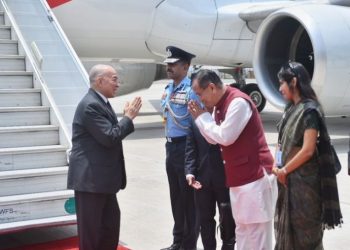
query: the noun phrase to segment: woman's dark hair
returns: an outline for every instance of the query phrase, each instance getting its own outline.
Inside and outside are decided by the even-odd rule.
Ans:
[[[286,81],[291,91],[295,91],[294,90],[291,85],[292,80],[295,76],[296,78],[296,89],[298,89],[302,99],[311,99],[317,101],[317,97],[311,85],[311,79],[309,74],[305,68],[301,63],[291,61],[282,66],[277,75],[280,82],[282,81]]]
[[[191,79],[191,81],[198,80],[199,87],[203,89],[208,88],[206,87],[210,84],[208,83],[214,83],[217,87],[222,88],[223,84],[220,78],[214,71],[205,69],[202,69],[197,72],[192,74]]]

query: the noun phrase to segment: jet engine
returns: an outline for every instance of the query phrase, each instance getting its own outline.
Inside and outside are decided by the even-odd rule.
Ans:
[[[318,4],[312,4],[308,5],[302,5],[278,10],[267,17],[260,26],[257,32],[253,62],[255,76],[261,90],[270,103],[279,108],[283,108],[285,103],[279,91],[279,83],[277,74],[282,65],[290,60],[294,60],[303,64],[309,72],[312,78],[312,85],[318,96],[320,101],[323,105],[326,114],[331,116],[346,115],[350,114],[350,8],[338,6],[334,6]]]

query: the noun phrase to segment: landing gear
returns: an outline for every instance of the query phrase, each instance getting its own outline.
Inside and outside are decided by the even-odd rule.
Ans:
[[[236,82],[235,84],[231,84],[230,86],[236,87],[246,94],[249,95],[252,100],[256,106],[257,110],[260,112],[263,110],[266,104],[266,100],[262,93],[261,92],[257,84],[253,83],[251,83],[247,84],[244,77],[243,70],[242,68],[238,67],[234,69],[234,73],[232,75]]]
[[[257,85],[258,84],[248,84],[241,90],[245,93],[250,96],[250,97],[256,106],[257,110],[260,112],[263,110],[266,104],[266,100],[262,93]]]

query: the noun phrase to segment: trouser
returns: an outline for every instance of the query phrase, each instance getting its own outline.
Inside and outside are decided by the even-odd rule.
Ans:
[[[184,172],[185,141],[177,143],[166,142],[166,170],[168,178],[172,211],[174,221],[173,234],[173,243],[177,244],[181,244],[184,249],[192,249],[196,247],[197,239],[195,229],[196,217],[194,202],[194,191],[187,183]]]
[[[263,223],[239,224],[241,223],[236,222],[236,232],[237,250],[272,250],[273,224],[272,220],[267,222]]]
[[[235,218],[236,226],[236,238],[237,250],[272,250],[272,239],[273,235],[272,233],[274,209],[275,205],[275,198],[276,180],[275,176],[270,176],[265,173],[263,177],[253,182],[248,183],[244,185],[230,188],[230,198],[233,217]]]
[[[232,216],[231,208],[230,203],[229,190],[226,188],[203,187],[202,189],[195,191],[195,199],[199,217],[200,224],[200,228],[201,236],[203,244],[205,250],[216,250],[216,241],[215,237],[216,229],[216,223],[214,218],[216,211],[216,204],[218,205],[219,211],[219,222],[220,233],[223,245],[223,249],[231,249],[233,250],[235,238],[235,223]]]
[[[120,213],[119,206],[117,201],[116,194],[106,194],[83,192],[75,191],[76,212],[79,241],[79,250],[114,250],[117,248],[119,240],[120,218]]]

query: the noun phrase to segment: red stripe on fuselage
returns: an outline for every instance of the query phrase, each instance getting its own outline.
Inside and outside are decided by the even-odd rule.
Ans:
[[[52,8],[54,8],[58,6],[66,3],[72,0],[47,0],[48,5]]]

